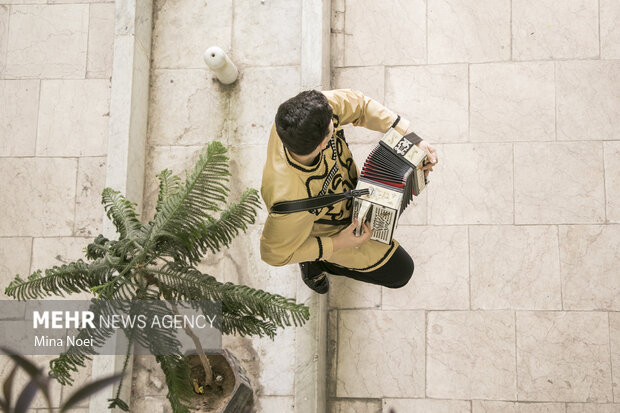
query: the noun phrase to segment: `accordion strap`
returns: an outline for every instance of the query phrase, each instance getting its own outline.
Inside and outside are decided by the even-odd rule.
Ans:
[[[345,200],[363,195],[369,194],[369,189],[360,189],[358,190],[352,190],[344,193],[336,194],[329,194],[295,200],[278,202],[273,205],[270,210],[271,213],[282,214],[286,214],[323,208]]]

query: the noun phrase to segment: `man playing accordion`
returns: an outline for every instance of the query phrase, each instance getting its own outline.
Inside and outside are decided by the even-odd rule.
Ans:
[[[428,143],[409,131],[409,122],[362,93],[349,89],[322,91],[304,91],[279,106],[270,134],[262,180],[261,193],[268,210],[276,203],[350,191],[356,187],[359,174],[341,127],[348,123],[377,131],[386,132],[391,126],[400,133],[414,138],[413,143],[427,153],[430,163],[422,168],[427,176],[437,162],[436,151]],[[352,198],[323,208],[286,214],[269,214],[262,233],[260,244],[261,258],[267,263],[274,266],[299,263],[304,282],[317,293],[325,294],[330,286],[326,274],[341,275],[358,280],[391,288],[399,288],[407,284],[414,270],[413,260],[395,239],[388,245],[371,239],[372,230],[364,223],[362,236],[354,235],[358,220],[351,220]]]

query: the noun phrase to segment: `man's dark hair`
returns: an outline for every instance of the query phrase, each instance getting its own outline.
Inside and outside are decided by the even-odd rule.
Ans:
[[[332,109],[325,95],[319,91],[315,90],[308,90],[300,93],[294,97],[286,101],[279,106],[275,119],[276,128],[277,132],[285,147],[295,154],[302,155],[306,155],[315,150],[329,132],[329,127],[332,117]]]

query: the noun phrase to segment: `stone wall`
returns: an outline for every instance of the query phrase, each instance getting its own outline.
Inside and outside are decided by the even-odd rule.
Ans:
[[[300,67],[302,1],[279,0],[267,1],[211,1],[198,3],[188,0],[165,1],[156,0],[154,4],[154,20],[144,202],[144,215],[153,216],[158,187],[155,175],[166,167],[180,174],[192,166],[199,153],[208,142],[218,140],[227,146],[231,160],[231,201],[235,201],[247,186],[259,189],[269,133],[278,105],[301,90]],[[231,350],[246,369],[255,391],[258,412],[292,412],[294,408],[295,354],[296,329],[279,329],[274,341],[268,338],[223,337],[223,346]],[[256,224],[232,243],[230,250],[208,257],[200,268],[223,282],[230,281],[294,298],[299,274],[296,266],[272,268],[260,260],[259,239],[267,211],[260,210]],[[136,357],[134,368],[135,391],[131,406],[138,411],[166,412],[168,408],[163,375],[152,357]],[[239,68],[240,77],[234,85],[222,86],[204,63],[202,55],[209,46],[218,46],[225,50]]]
[[[82,248],[101,231],[103,213],[100,196],[105,180],[114,26],[114,3],[89,1],[21,1],[1,0],[0,5],[0,204],[0,294],[5,300],[4,289],[17,273],[26,276],[34,271],[83,257]],[[54,385],[53,400],[56,405],[70,393],[70,389]],[[6,376],[10,364],[3,359],[0,368],[0,376]],[[52,357],[40,356],[35,358],[44,367]],[[80,373],[78,380],[83,381],[91,374],[88,368]],[[43,400],[38,397],[32,407],[44,407]],[[25,385],[25,376],[19,380]]]

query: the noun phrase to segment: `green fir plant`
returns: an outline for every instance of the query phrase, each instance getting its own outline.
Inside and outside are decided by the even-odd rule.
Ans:
[[[208,300],[221,303],[221,320],[217,326],[223,334],[252,335],[274,337],[278,327],[303,325],[309,318],[309,308],[289,298],[245,286],[219,282],[216,278],[200,271],[197,266],[207,253],[214,254],[228,246],[237,235],[255,221],[256,211],[261,205],[255,189],[246,189],[236,203],[227,204],[230,175],[225,147],[220,142],[212,142],[202,151],[197,162],[184,179],[165,169],[159,175],[159,193],[154,218],[148,223],[141,222],[132,202],[110,187],[103,190],[102,199],[107,215],[117,228],[118,240],[110,240],[100,235],[85,248],[86,261],[80,260],[33,273],[26,280],[17,275],[4,291],[8,296],[21,300],[36,299],[54,295],[63,296],[84,291],[95,293],[89,308],[97,317],[113,314],[127,303],[138,300],[150,303],[148,311],[155,314],[169,314],[171,310],[165,303],[178,301]],[[174,413],[185,413],[189,411],[187,404],[194,395],[190,381],[190,369],[186,357],[180,354],[163,355],[178,347],[179,342],[175,335],[158,329],[128,329],[123,330],[129,341],[122,375],[125,371],[134,344],[139,343],[152,351],[165,375],[168,388],[168,397]],[[68,349],[50,362],[51,373],[63,386],[73,383],[71,375],[96,353],[88,347],[74,347]],[[85,327],[79,330],[77,338],[90,338],[98,348],[115,332],[110,329]],[[193,340],[207,376],[207,384],[212,378],[209,363],[199,343]],[[128,404],[119,397],[122,381],[109,406],[128,411]],[[123,308],[130,313],[134,308]],[[173,314],[178,312],[173,304]]]

